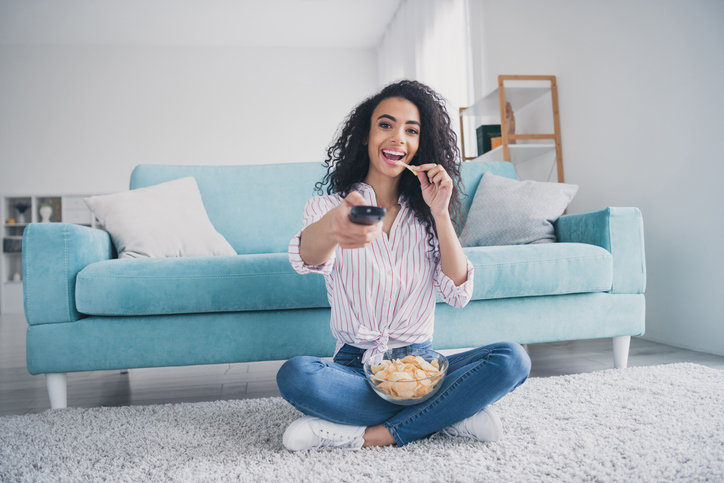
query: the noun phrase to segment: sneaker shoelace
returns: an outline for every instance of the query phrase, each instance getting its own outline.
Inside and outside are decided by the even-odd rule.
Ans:
[[[329,447],[334,447],[344,449],[350,449],[354,450],[360,447],[354,444],[358,438],[341,435],[325,430],[321,430],[318,435],[320,439],[315,449],[319,449]]]
[[[473,430],[471,422],[469,418],[443,429],[443,433],[451,437],[473,437]]]

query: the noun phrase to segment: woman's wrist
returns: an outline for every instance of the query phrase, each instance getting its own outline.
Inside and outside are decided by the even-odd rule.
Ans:
[[[445,211],[438,213],[432,213],[433,218],[438,226],[442,223],[447,223],[447,222],[451,223],[451,218],[448,210],[446,209]]]
[[[303,230],[300,239],[300,255],[303,261],[309,265],[320,265],[326,262],[332,255],[338,243],[333,228],[333,210],[331,210],[316,222],[311,224]]]

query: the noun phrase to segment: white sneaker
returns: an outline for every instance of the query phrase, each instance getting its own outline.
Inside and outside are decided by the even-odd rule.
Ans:
[[[289,425],[283,436],[283,444],[289,451],[294,451],[332,447],[355,450],[360,449],[364,443],[363,436],[367,427],[340,424],[327,421],[318,417],[304,416]]]
[[[486,407],[475,414],[442,430],[444,434],[453,437],[462,437],[473,438],[483,442],[494,442],[499,440],[502,436],[502,424],[498,415],[489,407]]]

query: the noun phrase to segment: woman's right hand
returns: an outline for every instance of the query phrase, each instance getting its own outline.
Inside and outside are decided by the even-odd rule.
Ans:
[[[367,205],[366,201],[359,192],[351,192],[339,205],[326,213],[320,220],[307,226],[302,232],[300,242],[300,256],[307,265],[321,265],[327,262],[333,255],[337,246],[347,249],[364,247],[373,241],[382,231],[382,221],[374,225],[361,225],[351,222],[349,216],[351,208],[358,205]]]
[[[331,231],[338,245],[342,248],[347,249],[364,247],[376,239],[382,231],[383,222],[381,221],[373,225],[362,225],[353,223],[350,219],[349,215],[352,207],[362,205],[367,205],[367,202],[361,194],[353,191],[335,208],[332,210],[330,220]]]

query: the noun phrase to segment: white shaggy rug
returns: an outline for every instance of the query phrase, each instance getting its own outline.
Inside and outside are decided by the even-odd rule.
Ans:
[[[724,481],[724,371],[686,363],[603,371],[588,374],[532,379],[495,405],[504,423],[504,437],[500,442],[484,444],[468,439],[454,439],[438,434],[402,448],[392,447],[356,451],[331,450],[290,453],[283,448],[281,438],[284,428],[301,414],[280,398],[136,407],[50,410],[42,414],[0,417],[0,481],[73,481],[151,482],[182,481],[356,482],[543,481]]]

